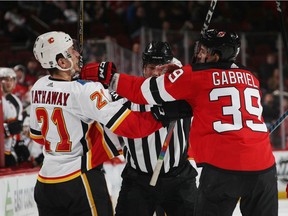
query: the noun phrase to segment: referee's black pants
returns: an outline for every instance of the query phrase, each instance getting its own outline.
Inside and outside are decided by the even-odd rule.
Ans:
[[[105,178],[103,172],[97,169],[93,169],[69,181],[61,183],[47,184],[42,183],[38,181],[37,182],[35,187],[34,196],[38,208],[39,216],[113,216],[113,209],[110,197],[108,191]]]
[[[184,164],[173,172],[166,176],[160,176],[155,187],[148,185],[151,179],[151,175],[140,173],[128,165],[123,169],[122,176],[123,180],[116,207],[116,216],[152,216],[157,207],[161,207],[168,216],[193,216],[194,204],[196,197],[196,180],[197,172],[193,167],[188,160]]]
[[[197,200],[195,206],[195,216],[232,216],[234,210],[240,198],[240,209],[243,216],[278,216],[278,197],[277,180],[276,167],[274,166],[264,171],[256,173],[257,172],[252,173],[228,172],[210,166],[206,166],[202,169],[198,191]]]

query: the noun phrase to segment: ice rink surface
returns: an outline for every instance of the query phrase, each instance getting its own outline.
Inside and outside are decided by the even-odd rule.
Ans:
[[[279,207],[278,216],[288,216],[288,199],[283,199],[279,200]],[[237,205],[235,210],[233,214],[233,216],[242,216],[241,211],[240,213],[239,205]]]

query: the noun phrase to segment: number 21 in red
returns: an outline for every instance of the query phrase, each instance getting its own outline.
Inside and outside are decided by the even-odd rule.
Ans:
[[[61,108],[54,108],[53,112],[51,116],[51,121],[56,125],[60,140],[57,144],[57,146],[55,150],[57,152],[67,152],[71,151],[71,144],[70,137],[67,131],[67,129]],[[45,108],[38,108],[37,107],[36,112],[37,119],[39,123],[42,123],[42,129],[41,127],[42,136],[46,138],[49,127],[49,119],[48,114]],[[51,152],[50,142],[46,140],[45,145],[45,150],[49,152],[50,150]]]

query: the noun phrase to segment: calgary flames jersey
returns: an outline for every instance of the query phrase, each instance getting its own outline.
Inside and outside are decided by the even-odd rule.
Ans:
[[[190,132],[191,155],[195,160],[198,166],[204,164],[208,164],[225,170],[246,171],[259,171],[267,169],[274,165],[275,161],[271,148],[269,137],[269,133],[262,116],[261,94],[259,90],[259,82],[253,74],[243,66],[239,66],[234,63],[209,63],[203,64],[188,65],[159,77],[146,79],[128,76],[124,74],[120,74],[117,86],[117,93],[136,103],[160,104],[164,101],[171,101],[176,99],[185,100],[192,106],[194,116]]]
[[[121,101],[111,102],[109,92],[99,83],[89,82],[81,80],[69,81],[57,80],[53,79],[49,76],[45,76],[37,81],[31,89],[31,113],[30,118],[31,138],[35,141],[44,145],[44,162],[39,174],[38,180],[47,183],[63,182],[76,177],[81,173],[91,169],[118,154],[118,146],[113,144],[120,143],[115,135],[115,140],[111,140],[110,136],[103,135],[114,132],[119,135],[133,138],[137,138],[146,136],[162,127],[161,123],[157,122],[150,113],[133,112],[122,105]],[[108,128],[102,127],[103,124]]]

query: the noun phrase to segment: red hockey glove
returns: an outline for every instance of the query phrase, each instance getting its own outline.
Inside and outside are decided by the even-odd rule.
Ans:
[[[91,80],[97,82],[101,82],[103,85],[108,86],[109,86],[111,80],[114,74],[118,72],[117,71],[116,67],[113,62],[102,62],[100,63],[89,63],[84,66],[81,71],[80,75],[80,79],[87,80]]]

